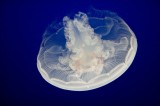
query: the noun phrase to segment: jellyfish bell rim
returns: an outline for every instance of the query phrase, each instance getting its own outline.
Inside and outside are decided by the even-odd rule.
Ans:
[[[39,60],[38,59],[39,55],[38,54],[37,61],[37,66],[39,71],[41,75],[46,81],[52,85],[53,85],[58,88],[65,90],[74,91],[87,91],[96,89],[104,86],[107,85],[117,79],[122,75],[125,73],[132,63],[134,59],[134,58],[136,55],[137,50],[137,41],[135,37],[134,39],[135,35],[136,34],[132,33],[134,37],[130,37],[134,40],[131,40],[136,44],[133,46],[136,46],[136,47],[134,47],[131,49],[130,50],[127,55],[129,55],[130,52],[131,56],[131,57],[127,59],[126,59],[125,63],[122,63],[117,66],[114,69],[110,70],[114,72],[114,70],[118,67],[122,66],[121,70],[117,71],[117,72],[112,74],[112,76],[107,75],[109,74],[108,73],[104,75],[101,76],[109,76],[109,78],[110,79],[106,79],[100,82],[95,86],[96,85],[92,83],[91,85],[87,84],[88,85],[82,85],[81,87],[65,86],[68,84],[65,84],[65,82],[62,84],[56,83],[54,79],[55,78],[52,78],[50,79],[46,72],[41,68],[41,65]],[[130,43],[132,43],[131,41]],[[127,63],[129,64],[126,64]],[[69,85],[69,82],[68,83]]]

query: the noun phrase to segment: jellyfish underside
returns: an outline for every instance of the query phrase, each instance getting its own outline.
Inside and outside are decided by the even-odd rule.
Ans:
[[[98,16],[93,14],[87,14],[80,12],[75,15],[74,19],[71,19],[67,16],[63,18],[63,25],[58,27],[52,25],[48,28],[53,31],[46,30],[40,49],[37,60],[37,65],[39,70],[41,74],[45,80],[53,85],[63,89],[78,91],[82,91],[94,89],[105,85],[114,80],[124,73],[133,61],[136,52],[137,46],[136,39],[134,34],[125,22],[119,17],[116,14],[109,11],[101,12],[103,11],[93,11],[102,15]],[[66,43],[62,43],[62,41],[66,41]]]

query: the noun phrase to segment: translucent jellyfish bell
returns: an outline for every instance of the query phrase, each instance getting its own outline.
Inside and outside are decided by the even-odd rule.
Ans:
[[[120,76],[125,72],[132,62],[135,56],[137,49],[137,41],[134,33],[124,21],[118,15],[114,13],[109,11],[99,10],[93,10],[86,14],[82,12],[75,14],[74,19],[71,19],[67,16],[63,18],[63,22],[61,22],[57,25],[51,24],[46,30],[44,34],[37,59],[37,64],[39,71],[44,79],[51,84],[62,89],[77,91],[84,91],[93,89],[98,88],[107,84],[118,78]]]

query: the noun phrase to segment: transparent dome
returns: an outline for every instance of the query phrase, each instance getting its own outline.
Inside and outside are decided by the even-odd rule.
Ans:
[[[115,13],[105,10],[95,10],[95,9],[87,13],[80,12],[76,14],[73,19],[66,16],[63,19],[63,21],[56,24],[51,24],[46,30],[44,34],[37,59],[37,66],[39,71],[44,79],[51,84],[62,89],[77,91],[84,91],[93,89],[98,88],[107,84],[118,78],[120,76],[125,72],[132,62],[135,56],[137,49],[137,41],[134,33],[124,21],[124,20]]]

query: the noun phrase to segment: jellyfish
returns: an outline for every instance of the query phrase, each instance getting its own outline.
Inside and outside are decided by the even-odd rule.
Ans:
[[[86,13],[82,12],[79,12],[73,16],[73,18],[66,16],[57,24],[53,23],[47,27],[46,31],[44,32],[42,41],[37,58],[37,66],[40,73],[45,80],[52,85],[65,90],[78,91],[85,91],[94,89],[99,88],[113,81],[122,75],[129,67],[133,61],[136,54],[137,48],[137,42],[136,37],[134,33],[123,19],[119,17],[116,13],[106,10],[101,10],[91,9],[93,10]]]

